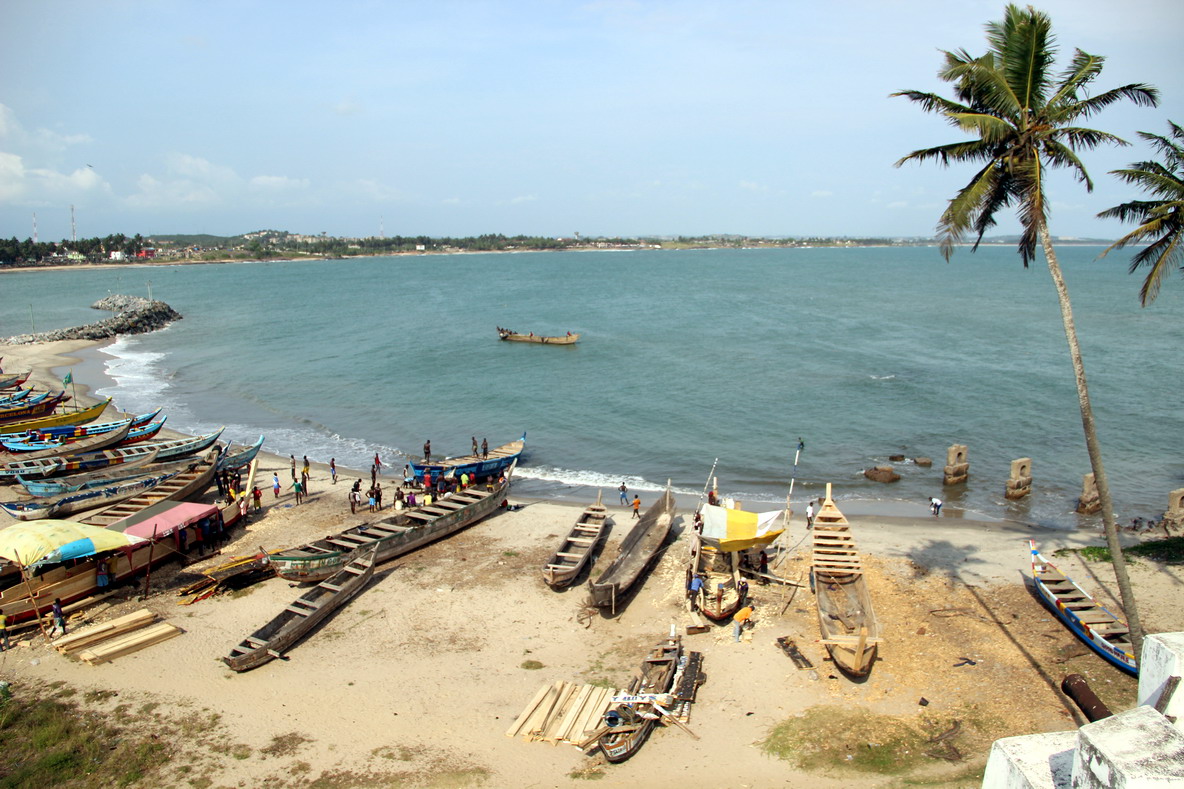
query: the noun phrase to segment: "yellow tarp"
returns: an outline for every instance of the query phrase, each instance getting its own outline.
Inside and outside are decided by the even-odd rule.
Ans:
[[[27,566],[32,566],[88,556],[145,541],[141,538],[103,528],[65,520],[42,519],[14,524],[0,530],[0,557]]]
[[[720,550],[730,552],[768,545],[783,531],[782,524],[783,510],[757,513],[711,505],[704,505],[702,509],[703,523],[702,535],[704,542],[710,545],[717,546]]]

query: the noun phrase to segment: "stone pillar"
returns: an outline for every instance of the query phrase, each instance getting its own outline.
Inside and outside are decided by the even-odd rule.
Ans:
[[[1093,514],[1099,512],[1101,508],[1099,496],[1094,475],[1092,472],[1084,475],[1082,493],[1076,508],[1076,512],[1083,514]]]
[[[1139,662],[1139,680],[1137,696],[1137,704],[1153,707],[1163,713],[1184,734],[1184,688],[1169,682],[1170,678],[1184,676],[1184,632],[1149,634],[1144,641],[1143,648]]]
[[[1005,495],[1006,499],[1015,500],[1023,498],[1031,494],[1032,477],[1031,458],[1021,458],[1012,461],[1010,475],[1006,485]]]
[[[1172,491],[1169,495],[1169,504],[1164,519],[1169,527],[1173,526],[1178,527],[1184,527],[1184,488]]]
[[[1148,706],[1139,706],[1105,719],[1084,725],[1078,731],[1078,742],[1074,755],[1072,787],[1076,789],[1111,789],[1124,786],[1128,789],[1179,786],[1184,785],[1184,734],[1178,730],[1160,713]]]
[[[943,485],[951,486],[965,483],[968,478],[969,463],[967,461],[967,447],[963,445],[951,445],[947,451],[947,458],[943,476]]]

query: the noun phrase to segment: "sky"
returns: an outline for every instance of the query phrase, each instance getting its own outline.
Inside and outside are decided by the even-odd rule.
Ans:
[[[28,238],[36,218],[40,241],[69,238],[74,205],[78,236],[193,233],[233,235],[264,229],[336,236],[518,234],[552,236],[706,235],[892,237],[930,236],[947,200],[970,178],[971,169],[893,163],[913,150],[964,139],[959,131],[892,92],[909,88],[953,95],[937,77],[943,50],[985,51],[984,24],[1004,16],[999,0],[848,0],[842,3],[744,0],[464,1],[415,2],[272,0],[4,0],[0,5],[0,237]],[[1092,194],[1065,173],[1049,180],[1054,235],[1114,239],[1124,225],[1094,215],[1118,203],[1142,197],[1107,172],[1154,155],[1135,132],[1166,133],[1169,119],[1184,124],[1184,2],[1176,0],[1044,0],[1060,48],[1059,67],[1076,48],[1108,58],[1096,90],[1145,81],[1161,89],[1161,107],[1111,106],[1088,123],[1134,143],[1081,154],[1096,186]],[[998,232],[1016,232],[1010,216]]]

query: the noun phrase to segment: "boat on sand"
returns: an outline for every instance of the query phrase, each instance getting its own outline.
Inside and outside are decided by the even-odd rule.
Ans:
[[[882,639],[859,555],[852,536],[849,523],[833,502],[831,495],[831,484],[827,482],[826,495],[813,524],[812,570],[822,642],[830,654],[836,666],[845,673],[856,678],[865,676],[870,672]]]
[[[544,566],[543,577],[546,583],[556,589],[565,587],[573,581],[587,564],[594,552],[603,534],[607,516],[606,508],[601,504],[601,493],[598,492],[597,502],[584,510],[554,553]]]
[[[668,480],[667,489],[656,500],[622,541],[615,559],[596,581],[590,583],[592,605],[601,608],[608,608],[615,616],[619,603],[625,599],[629,591],[645,573],[663,547],[672,527],[676,513],[674,500]]]
[[[620,763],[634,755],[644,744],[658,720],[669,712],[667,705],[673,705],[673,697],[667,697],[673,688],[682,655],[681,638],[673,637],[660,641],[642,662],[640,675],[634,678],[625,693],[614,697],[614,702],[604,714],[605,728],[597,743],[607,760],[612,763]]]

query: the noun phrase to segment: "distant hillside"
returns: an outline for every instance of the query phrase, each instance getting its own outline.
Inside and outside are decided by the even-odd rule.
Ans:
[[[160,244],[168,244],[183,247],[223,247],[241,243],[242,236],[227,237],[204,234],[185,234],[163,235],[154,234],[148,237],[154,242]]]

